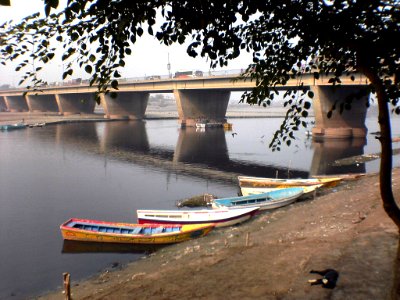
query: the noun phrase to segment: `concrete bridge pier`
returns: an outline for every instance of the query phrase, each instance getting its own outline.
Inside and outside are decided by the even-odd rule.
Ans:
[[[75,93],[71,94],[56,94],[55,97],[58,107],[60,115],[84,114],[90,114],[94,112],[96,101],[95,103],[95,98],[94,94],[89,93]]]
[[[143,119],[147,107],[149,96],[149,92],[118,92],[116,98],[112,98],[109,93],[108,95],[102,94],[100,96],[102,105],[105,113],[105,117],[111,119],[118,119],[122,118],[126,119],[139,120]]]
[[[57,112],[59,111],[55,97],[55,95],[41,95],[37,94],[39,95],[27,95],[26,97],[26,101],[30,112]]]
[[[313,86],[312,90],[314,93],[313,105],[315,117],[315,127],[312,129],[313,137],[330,138],[364,138],[367,134],[367,128],[365,124],[368,96],[366,87],[354,86]],[[343,103],[347,97],[352,97],[352,103],[350,111],[345,109],[340,114],[340,103]],[[326,116],[336,102],[336,107],[330,119]],[[356,94],[358,97],[361,91],[365,94],[360,98],[356,98]]]
[[[29,108],[27,104],[26,98],[22,95],[18,95],[16,96],[5,96],[4,98],[7,108],[10,112],[25,112],[29,111]]]
[[[207,120],[211,122],[218,122],[222,123],[226,121],[225,117],[230,96],[230,91],[222,90],[174,90],[174,94],[177,104],[179,119],[181,126],[186,127],[184,126],[193,127],[200,120]]]
[[[0,99],[0,112],[7,111],[7,105],[5,101],[5,97],[3,96],[1,96]]]

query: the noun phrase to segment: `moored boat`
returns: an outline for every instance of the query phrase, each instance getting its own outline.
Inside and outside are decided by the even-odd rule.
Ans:
[[[211,223],[194,225],[169,225],[147,224],[140,224],[120,223],[81,219],[72,218],[61,225],[60,228],[62,235],[65,240],[85,241],[91,242],[112,243],[147,244],[169,244],[181,242],[206,235],[213,229],[215,225]]]
[[[258,206],[260,210],[274,209],[288,205],[296,201],[303,193],[303,188],[295,187],[291,188],[280,189],[276,190],[265,193],[246,196],[242,196],[226,198],[214,199],[212,203],[213,208],[226,207],[231,208],[235,208],[254,207]]]
[[[268,187],[283,188],[288,187],[309,186],[322,184],[325,187],[334,187],[343,179],[339,177],[319,178],[297,179],[288,179],[268,178],[260,177],[242,176],[238,176],[238,179],[240,187]]]
[[[241,187],[241,192],[243,196],[246,196],[256,194],[266,193],[272,191],[274,191],[280,189],[284,189],[287,187],[280,188],[260,187]],[[316,184],[318,185],[302,186],[298,186],[298,187],[303,189],[303,195],[301,195],[302,198],[310,195],[316,191],[316,190],[324,185],[320,184]]]
[[[322,179],[339,178],[342,180],[348,181],[360,179],[362,177],[366,175],[365,173],[349,173],[347,174],[343,174],[325,175],[313,175],[312,178]]]
[[[221,227],[234,225],[245,221],[249,219],[258,211],[259,207],[252,207],[232,210],[225,208],[193,210],[137,210],[138,223],[141,224],[147,223],[164,224],[195,224],[214,223],[216,227]]]
[[[7,131],[11,130],[20,129],[26,128],[26,124],[21,123],[17,123],[15,124],[10,124],[0,125],[0,130],[3,131]]]

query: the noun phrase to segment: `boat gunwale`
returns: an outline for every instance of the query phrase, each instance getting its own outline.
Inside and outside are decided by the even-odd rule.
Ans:
[[[140,218],[138,214],[138,222],[145,221],[154,222],[154,224],[204,224],[208,222],[215,223],[223,223],[231,221],[245,217],[250,215],[250,217],[257,213],[260,208],[258,206],[246,207],[242,207],[233,210],[228,208],[225,206],[220,208],[216,208],[215,210],[219,210],[230,211],[233,213],[240,210],[247,210],[243,213],[235,213],[232,217],[215,219],[206,221],[189,219],[184,220],[180,219],[169,219],[166,217],[153,217],[145,216],[141,217]],[[214,211],[213,209],[208,211]],[[145,224],[144,222],[140,224]]]
[[[109,222],[92,220],[72,218],[60,225],[60,230],[63,232],[68,231],[84,233],[89,233],[94,235],[98,235],[116,237],[114,236],[125,237],[151,238],[158,237],[166,237],[188,233],[198,230],[202,230],[215,227],[214,223],[192,224],[195,225],[204,225],[184,230],[183,226],[191,226],[191,224],[165,224],[170,228],[180,228],[180,230],[176,231],[156,233],[144,234],[146,233],[136,233],[138,234],[128,233],[104,232],[72,227],[66,225],[72,223],[79,224],[79,221],[93,221],[91,222],[81,222],[90,225],[95,226],[99,224],[118,224],[135,225],[127,228],[119,227],[113,227],[116,228],[130,229],[137,228],[166,227],[161,224],[142,224],[120,223]]]

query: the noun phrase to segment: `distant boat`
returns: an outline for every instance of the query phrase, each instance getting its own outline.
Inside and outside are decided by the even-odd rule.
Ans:
[[[213,122],[204,121],[200,121],[195,124],[196,128],[209,128],[220,127],[224,127],[224,125],[223,123]]]
[[[274,191],[280,189],[284,189],[287,187],[280,188],[260,187],[241,187],[241,192],[243,196],[265,193],[272,191]],[[311,194],[317,190],[319,188],[323,186],[322,184],[316,184],[318,185],[304,186],[297,186],[303,189],[303,195],[300,196],[302,197],[307,196]]]
[[[225,208],[193,210],[137,210],[138,223],[141,224],[147,223],[166,224],[195,224],[214,223],[216,227],[221,227],[234,225],[245,221],[249,219],[258,211],[259,207],[252,207],[232,210]]]
[[[32,124],[30,124],[27,126],[31,128],[36,127],[42,127],[46,125],[46,123],[36,123]]]
[[[0,130],[3,131],[7,131],[11,130],[20,129],[26,128],[27,125],[23,123],[17,123],[15,124],[10,124],[0,125]]]
[[[254,207],[258,206],[260,210],[274,209],[288,205],[296,201],[303,193],[303,188],[294,187],[292,188],[280,189],[261,194],[257,194],[246,196],[233,197],[227,198],[214,199],[212,203],[213,208],[227,207],[228,208],[237,208]]]
[[[91,242],[110,243],[143,244],[169,244],[181,242],[206,235],[214,228],[215,224],[185,225],[174,225],[140,224],[120,223],[71,218],[61,225],[60,228],[62,235],[65,240],[70,240]]]
[[[238,176],[238,179],[240,187],[244,187],[248,186],[253,187],[280,187],[282,188],[287,187],[308,186],[321,184],[325,187],[332,187],[337,185],[343,179],[339,177],[319,178],[297,179],[286,179],[268,178],[258,177],[242,176]]]

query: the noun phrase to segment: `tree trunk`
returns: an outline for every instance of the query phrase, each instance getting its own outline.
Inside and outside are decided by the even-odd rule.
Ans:
[[[381,155],[380,168],[380,192],[383,203],[383,207],[388,215],[398,227],[400,235],[400,210],[395,200],[392,189],[392,156],[393,154],[392,145],[390,117],[388,105],[389,101],[382,82],[380,78],[375,74],[371,75],[372,72],[367,75],[376,90],[377,95],[379,112],[378,119],[380,130]],[[391,299],[400,299],[400,238],[399,240],[397,255],[393,268],[394,280],[391,295]]]

